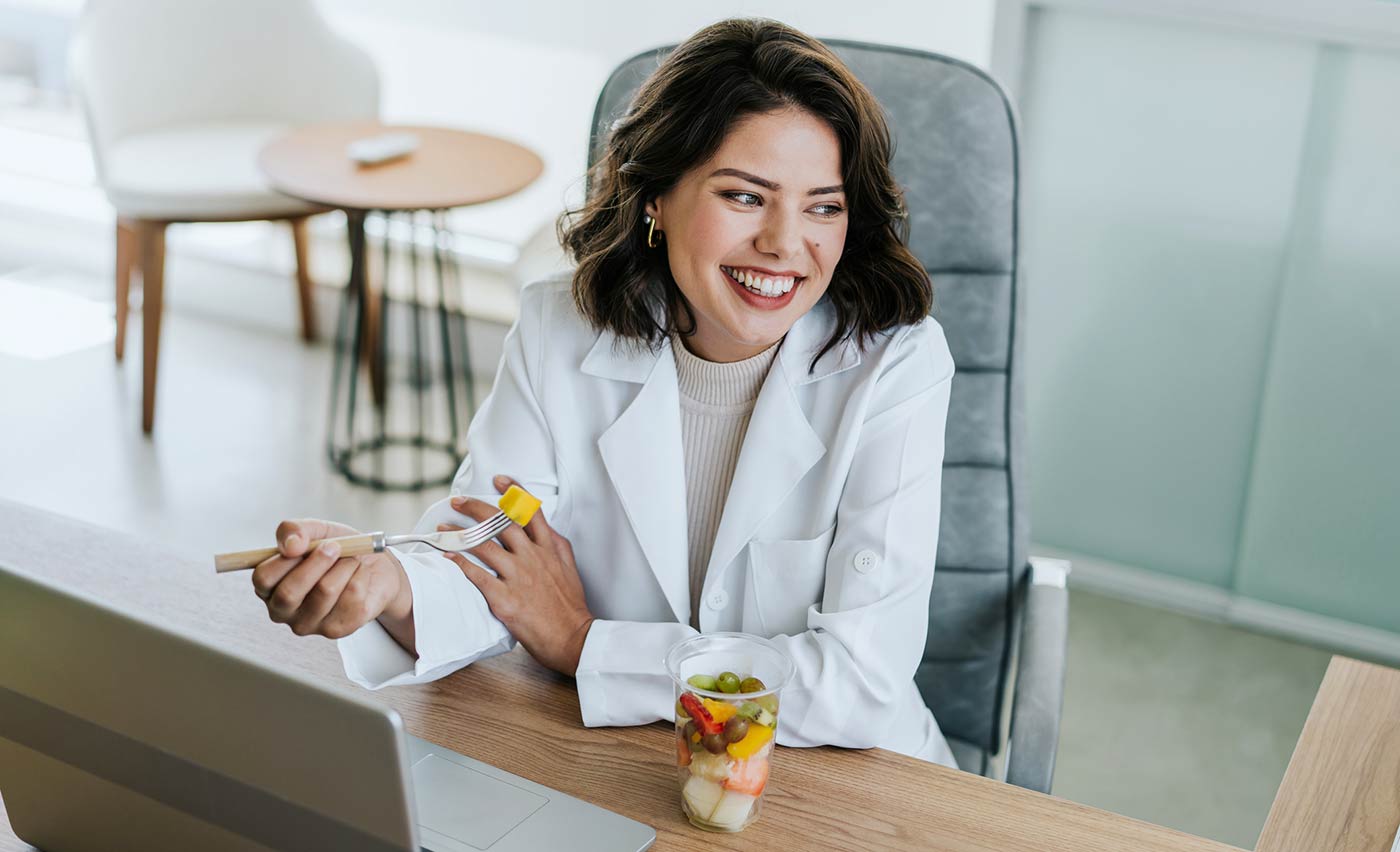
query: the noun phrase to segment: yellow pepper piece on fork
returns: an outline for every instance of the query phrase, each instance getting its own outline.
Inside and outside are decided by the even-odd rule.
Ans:
[[[498,505],[502,512],[513,521],[521,526],[527,525],[541,504],[540,500],[516,485],[511,485],[498,501]]]

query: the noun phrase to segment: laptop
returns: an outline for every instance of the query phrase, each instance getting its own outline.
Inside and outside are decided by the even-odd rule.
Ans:
[[[337,852],[507,852],[554,849],[636,852],[652,845],[656,833],[648,826],[407,734],[397,713],[348,688],[334,689],[183,636],[85,595],[0,565],[0,793],[14,832],[40,849],[89,850],[333,850]]]

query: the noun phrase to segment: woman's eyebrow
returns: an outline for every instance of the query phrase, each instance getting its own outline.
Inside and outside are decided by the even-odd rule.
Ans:
[[[709,177],[726,176],[736,177],[773,191],[781,191],[781,186],[776,183],[740,170],[731,168],[721,168],[713,172]],[[823,195],[843,192],[843,185],[837,185],[813,188],[807,192],[807,196]]]

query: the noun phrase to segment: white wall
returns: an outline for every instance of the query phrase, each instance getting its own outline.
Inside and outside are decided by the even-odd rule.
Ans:
[[[613,65],[645,49],[681,40],[708,23],[730,16],[757,16],[775,18],[819,37],[858,39],[943,52],[985,67],[989,59],[994,7],[994,0],[867,0],[856,5],[847,0],[714,0],[708,3],[671,3],[636,0],[601,2],[524,2],[510,3],[452,0],[401,0],[390,5],[379,0],[319,0],[324,9],[392,15],[398,19],[499,34],[515,39],[589,53]]]
[[[392,123],[423,122],[483,131],[519,141],[539,153],[547,165],[541,178],[525,191],[508,199],[453,213],[456,230],[518,248],[563,209],[580,204],[592,114],[596,99],[610,72],[627,58],[657,46],[679,42],[709,23],[731,16],[763,16],[781,20],[819,37],[857,39],[947,53],[985,68],[990,59],[994,0],[935,0],[923,3],[869,0],[854,15],[849,0],[722,0],[708,5],[629,2],[589,3],[559,2],[493,3],[453,0],[316,0],[331,23],[374,55],[382,80],[382,115]]]

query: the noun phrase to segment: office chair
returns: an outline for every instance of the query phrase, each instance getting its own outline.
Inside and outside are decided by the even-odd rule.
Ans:
[[[1052,781],[1062,702],[1068,615],[1067,561],[1030,558],[1025,451],[1024,283],[1019,274],[1019,156],[1015,110],[997,81],[973,66],[935,53],[831,39],[828,44],[885,106],[895,140],[894,175],[905,191],[910,218],[910,247],[931,275],[935,293],[934,314],[944,329],[956,366],[946,427],[941,526],[926,645],[915,679],[963,770],[985,775],[997,772],[992,756],[1000,756],[1006,782],[1048,793]],[[633,57],[614,70],[597,101],[590,142],[589,166],[601,156],[607,133],[674,44]]]

